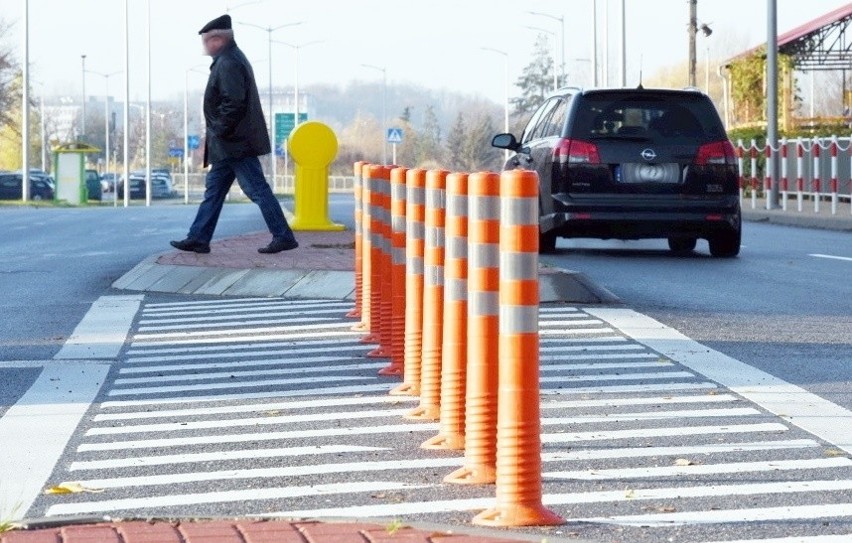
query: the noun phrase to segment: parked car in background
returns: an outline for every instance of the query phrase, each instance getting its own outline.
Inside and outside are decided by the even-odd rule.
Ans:
[[[104,173],[100,175],[101,189],[102,193],[106,193],[113,192],[120,175],[116,173]]]
[[[19,172],[0,172],[0,199],[5,200],[22,200],[23,175]],[[45,200],[52,200],[54,197],[54,189],[49,185],[47,181],[38,176],[30,176],[30,189],[29,198],[36,201]]]
[[[158,199],[171,198],[177,196],[173,188],[170,174],[167,172],[152,170],[151,179],[151,199]],[[143,199],[146,197],[146,175],[145,171],[133,171],[129,177],[129,198],[134,199],[140,198]],[[119,180],[118,197],[124,198],[124,180]]]
[[[694,249],[699,238],[708,239],[711,255],[719,257],[734,257],[739,253],[741,241],[741,215],[736,157],[715,107],[706,95],[696,90],[640,89],[561,89],[546,99],[530,119],[518,142],[513,134],[498,134],[491,145],[516,152],[505,164],[504,169],[524,168],[537,171],[540,179],[540,248],[542,252],[554,251],[557,237],[587,237],[609,239],[667,238],[671,251],[688,252]]]
[[[88,193],[88,199],[93,200],[102,200],[102,190],[100,176],[96,170],[92,169],[85,169],[85,180]]]

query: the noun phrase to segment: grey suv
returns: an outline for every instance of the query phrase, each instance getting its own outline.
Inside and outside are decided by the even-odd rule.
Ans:
[[[540,247],[542,252],[554,251],[557,237],[588,237],[611,239],[667,238],[671,251],[692,252],[699,238],[707,239],[712,256],[733,257],[739,253],[741,240],[741,217],[735,154],[715,107],[707,96],[696,90],[640,89],[562,89],[549,97],[532,116],[518,142],[513,134],[499,134],[492,140],[492,146],[515,151],[503,169],[525,168],[538,171],[540,181]]]

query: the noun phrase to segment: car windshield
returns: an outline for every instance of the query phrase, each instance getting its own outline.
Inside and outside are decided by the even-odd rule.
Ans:
[[[574,137],[585,139],[608,139],[634,141],[666,141],[672,143],[693,142],[697,139],[725,139],[725,133],[718,116],[709,104],[707,99],[700,94],[682,93],[629,93],[612,93],[588,94],[577,114]]]

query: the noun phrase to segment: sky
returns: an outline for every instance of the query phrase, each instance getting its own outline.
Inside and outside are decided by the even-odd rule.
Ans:
[[[271,32],[272,39],[296,45],[307,44],[299,48],[299,84],[328,83],[343,86],[352,81],[382,81],[382,72],[365,64],[385,68],[389,83],[410,83],[476,95],[501,103],[504,98],[506,58],[483,47],[507,51],[512,83],[528,63],[538,31],[526,27],[543,27],[561,42],[560,21],[527,12],[534,11],[564,18],[565,56],[570,82],[583,86],[590,85],[590,59],[593,0],[314,0],[307,1],[269,0],[0,0],[0,19],[13,25],[0,39],[23,56],[23,6],[29,3],[29,48],[34,94],[80,96],[82,92],[82,55],[86,55],[86,70],[104,73],[124,71],[124,4],[128,2],[131,100],[145,100],[148,50],[146,9],[150,3],[151,29],[150,37],[151,89],[153,100],[182,99],[185,83],[191,90],[203,88],[209,58],[203,57],[198,30],[208,21],[228,11],[233,18],[236,40],[253,64],[260,89],[269,87],[269,32],[251,25],[267,28],[290,25]],[[644,75],[687,60],[687,0],[626,0],[627,85],[638,84],[640,64]],[[713,63],[766,41],[766,0],[698,0],[698,21],[713,28],[712,36],[697,35],[698,62],[709,56]],[[621,0],[597,0],[598,56],[603,59],[605,42],[609,44],[610,84],[619,84],[621,20]],[[778,30],[783,32],[848,3],[840,0],[777,0]],[[272,84],[292,86],[295,79],[295,49],[284,44],[272,43]],[[86,77],[86,93],[104,95],[106,79],[90,73]],[[123,74],[109,78],[110,94],[123,97]]]

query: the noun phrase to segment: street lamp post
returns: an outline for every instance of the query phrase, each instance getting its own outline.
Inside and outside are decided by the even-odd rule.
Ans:
[[[125,208],[129,206],[129,112],[130,108],[129,101],[130,97],[129,60],[129,0],[124,0],[124,86],[123,129],[123,173],[124,185],[123,204]]]
[[[531,26],[527,26],[526,28],[540,32],[548,34],[553,38],[554,42],[554,60],[553,58],[554,66],[553,77],[554,91],[558,90],[558,77],[556,68],[555,63],[556,65],[557,50],[556,52],[557,45],[556,36],[555,32],[549,30],[541,27]]]
[[[85,64],[86,54],[81,55],[82,65],[82,73],[81,71],[82,79],[82,106],[81,133],[78,141],[85,141],[86,137],[86,91],[85,87],[86,77],[85,78],[86,69]]]
[[[122,72],[118,71],[105,74],[97,71],[87,70],[87,73],[90,73],[104,77],[105,83],[104,112],[104,129],[105,141],[104,164],[105,166],[104,173],[109,173],[110,140],[109,135],[109,78]],[[116,185],[116,192],[114,192],[114,206],[117,206],[117,183]]]
[[[28,0],[24,0],[23,11],[23,43],[24,55],[22,71],[23,86],[22,93],[22,201],[26,202],[29,198],[30,187],[29,180],[29,68],[29,38],[28,33],[29,29],[28,18]]]
[[[190,152],[188,140],[188,81],[189,73],[192,72],[203,74],[199,69],[204,64],[200,64],[185,70],[184,114],[184,155],[183,159],[184,163],[184,203],[189,204],[188,178],[189,172],[189,154]]]
[[[566,74],[565,51],[565,32],[564,15],[557,16],[546,13],[534,11],[528,11],[529,14],[539,16],[546,17],[554,20],[559,21],[561,29],[561,65],[560,76],[562,80],[562,84],[566,84],[567,79]],[[556,60],[554,57],[554,63]]]
[[[387,115],[386,107],[387,97],[387,71],[385,67],[367,64],[362,64],[362,66],[382,72],[383,78],[382,110],[382,128],[381,132],[382,142],[382,164],[387,164]]]
[[[269,171],[273,180],[273,193],[277,188],[276,164],[277,160],[275,145],[275,116],[273,110],[273,82],[272,75],[273,71],[272,52],[272,33],[282,28],[296,26],[302,24],[302,22],[289,23],[273,27],[265,27],[251,23],[241,22],[240,24],[256,28],[268,32],[269,74],[268,105],[269,110],[268,112],[270,121],[269,125],[270,139],[272,147],[272,151],[270,155]]]
[[[482,50],[489,51],[503,56],[505,61],[504,78],[504,132],[509,134],[509,113],[510,103],[509,92],[510,88],[509,73],[509,56],[508,52],[494,48],[488,47],[481,47]],[[509,157],[509,151],[504,149],[504,158],[507,162]]]
[[[299,44],[293,44],[288,42],[273,40],[276,43],[282,44],[290,47],[295,51],[294,82],[294,126],[298,126],[300,121],[300,107],[299,84],[299,73],[300,49],[311,45],[324,42],[326,40],[315,40]],[[284,174],[285,180],[288,176],[288,161],[287,138],[283,141],[284,165]]]

